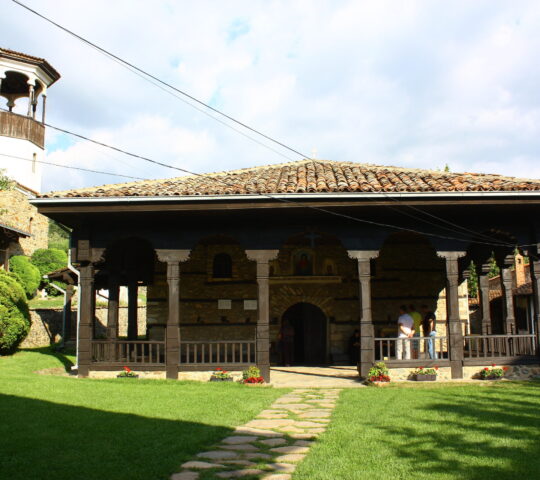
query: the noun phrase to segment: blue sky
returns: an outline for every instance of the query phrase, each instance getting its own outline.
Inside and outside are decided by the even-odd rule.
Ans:
[[[316,149],[318,158],[433,169],[449,165],[452,171],[473,171],[540,178],[540,1],[360,1],[157,1],[123,0],[108,2],[26,0],[29,5],[111,51],[306,154]],[[201,172],[240,168],[299,159],[289,152],[281,150],[285,158],[248,140],[146,82],[7,0],[3,1],[0,19],[0,42],[2,46],[48,59],[63,76],[48,92],[48,122],[177,166]],[[175,171],[158,168],[49,131],[47,141],[49,161],[149,178],[173,176]],[[63,189],[117,182],[117,178],[47,167],[42,190]]]

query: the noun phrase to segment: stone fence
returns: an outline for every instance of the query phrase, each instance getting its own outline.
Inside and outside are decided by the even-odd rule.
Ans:
[[[28,335],[21,345],[21,348],[30,348],[47,346],[60,341],[62,332],[63,309],[36,309],[30,311],[32,325]],[[107,315],[107,308],[103,307],[96,307],[96,329],[95,334],[96,338],[105,338],[105,330]],[[127,335],[127,307],[119,307],[119,334],[123,336]],[[146,332],[146,307],[141,305],[138,309],[138,328],[139,332]],[[69,340],[76,340],[76,331],[77,313],[74,309],[71,313],[71,330],[68,337]]]

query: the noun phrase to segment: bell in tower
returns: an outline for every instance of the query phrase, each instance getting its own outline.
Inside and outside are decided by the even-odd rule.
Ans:
[[[5,106],[0,103],[0,169],[4,169],[4,174],[24,186],[36,192],[41,190],[42,169],[40,161],[44,159],[45,116],[46,108],[47,89],[60,78],[59,74],[46,60],[6,49],[0,48],[0,96],[7,100]]]

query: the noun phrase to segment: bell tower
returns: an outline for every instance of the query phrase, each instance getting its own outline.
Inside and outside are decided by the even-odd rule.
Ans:
[[[41,192],[42,168],[40,161],[44,159],[45,120],[47,89],[60,78],[59,74],[46,60],[6,49],[0,48],[0,96],[8,100],[5,106],[0,103],[0,162],[0,169],[5,170],[5,175],[33,191]]]

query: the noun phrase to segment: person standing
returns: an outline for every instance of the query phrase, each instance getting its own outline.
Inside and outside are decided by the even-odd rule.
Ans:
[[[403,305],[399,308],[398,327],[398,339],[396,342],[396,358],[408,360],[411,358],[411,339],[414,333],[414,322],[412,317],[407,313],[407,309],[405,305]]]
[[[420,338],[422,319],[422,314],[416,310],[415,305],[409,305],[409,309],[408,314],[412,317],[414,324],[414,337]],[[419,351],[420,349],[419,340],[414,340],[412,343],[412,359],[419,359]]]
[[[435,338],[437,334],[436,329],[436,317],[434,313],[429,309],[427,305],[422,305],[421,309],[423,314],[422,328],[424,337],[430,337],[428,341],[428,352],[430,359],[437,359],[437,353],[435,350]]]

